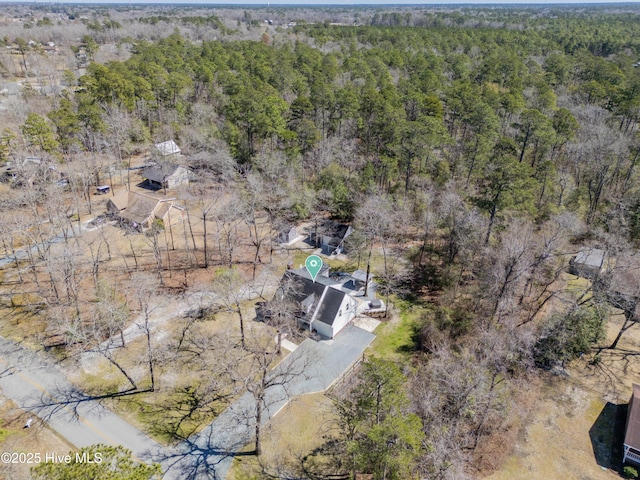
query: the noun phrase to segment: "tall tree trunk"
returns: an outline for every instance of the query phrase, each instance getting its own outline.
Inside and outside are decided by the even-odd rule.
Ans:
[[[530,130],[527,130],[527,132],[524,139],[521,152],[519,159],[520,164],[523,161],[527,145],[529,141],[530,135]]]
[[[193,231],[189,213],[187,212],[187,221],[192,242],[194,251],[197,251],[197,248],[195,238]]]
[[[105,358],[122,373],[132,386],[131,388],[126,391],[137,390],[138,388],[133,378],[124,370],[124,368],[117,362],[107,353],[101,351],[102,356]]]
[[[488,227],[485,240],[485,245],[488,245],[489,243],[490,238],[495,219],[496,213],[497,208],[496,201],[494,201],[492,208]]]
[[[152,345],[151,344],[151,334],[149,326],[149,315],[148,310],[145,310],[145,322],[146,338],[148,350],[148,362],[150,378],[151,382],[150,391],[154,391],[155,387],[154,365]]]
[[[471,161],[467,176],[465,187],[466,190],[469,187],[470,181],[475,165],[477,154],[477,153],[479,146],[479,136],[476,136],[476,141],[474,151],[471,157]]]
[[[367,261],[367,267],[366,272],[365,283],[364,296],[367,297],[368,295],[369,280],[370,272],[370,265],[372,253],[373,243],[373,241],[371,241],[370,246],[370,248]]]
[[[261,401],[259,398],[256,403],[256,415],[255,438],[255,453],[258,458],[261,454],[261,430],[262,408]]]
[[[240,303],[236,301],[236,311],[238,315],[240,323],[241,343],[242,349],[245,349],[245,338],[244,325],[244,321],[241,309]]]
[[[203,245],[204,259],[204,263],[203,268],[208,268],[209,264],[208,263],[208,257],[207,236],[207,225],[206,223],[207,219],[207,215],[203,212],[202,218],[203,220]]]
[[[633,313],[626,311],[625,314],[625,319],[622,326],[619,330],[617,335],[613,342],[608,348],[612,350],[617,348],[617,345],[620,340],[625,332],[632,327],[635,323],[633,320]]]

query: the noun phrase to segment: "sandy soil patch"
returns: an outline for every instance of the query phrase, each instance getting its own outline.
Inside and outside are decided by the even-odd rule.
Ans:
[[[609,414],[610,409],[598,393],[586,390],[561,378],[551,378],[546,381],[530,418],[520,430],[512,453],[501,470],[485,478],[489,480],[550,479],[579,480],[602,480],[619,478],[618,474],[597,463],[609,453],[615,426],[615,418]],[[595,454],[600,449],[603,454],[598,453],[598,460]]]

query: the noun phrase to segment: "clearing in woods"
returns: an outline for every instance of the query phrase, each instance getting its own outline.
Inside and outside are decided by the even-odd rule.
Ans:
[[[575,480],[606,480],[620,477],[622,450],[627,404],[631,394],[631,383],[640,383],[640,363],[637,358],[640,351],[640,327],[634,326],[624,334],[616,350],[602,350],[599,354],[599,361],[593,362],[597,350],[572,363],[567,370],[568,375],[549,375],[544,378],[530,413],[519,428],[512,452],[500,470],[487,477],[486,480],[512,480],[537,478]],[[622,324],[623,315],[613,315],[607,324],[607,338],[601,345],[610,345]]]

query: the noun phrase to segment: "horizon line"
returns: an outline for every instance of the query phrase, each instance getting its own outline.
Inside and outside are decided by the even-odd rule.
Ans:
[[[429,2],[405,0],[401,3],[383,1],[379,2],[369,0],[351,4],[341,0],[330,0],[318,3],[314,2],[305,3],[304,0],[293,0],[282,3],[274,3],[263,0],[241,0],[234,2],[212,2],[208,0],[188,0],[184,1],[158,0],[114,0],[108,1],[76,0],[0,0],[0,4],[52,6],[69,5],[98,6],[124,5],[137,6],[161,5],[181,7],[194,6],[211,6],[222,7],[251,6],[268,8],[281,7],[339,7],[346,8],[353,7],[357,8],[368,7],[414,7],[418,6],[429,7],[441,7],[454,6],[458,7],[471,6],[475,7],[500,5],[517,7],[528,6],[613,6],[640,5],[640,0],[628,0],[624,1],[614,0],[609,1],[605,0],[520,0],[456,0]]]

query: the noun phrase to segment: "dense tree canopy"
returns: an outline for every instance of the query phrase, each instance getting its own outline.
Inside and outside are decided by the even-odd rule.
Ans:
[[[500,211],[516,205],[532,214],[547,212],[571,199],[574,206],[587,205],[592,216],[608,205],[612,192],[607,183],[583,187],[583,174],[574,170],[571,146],[584,122],[576,120],[585,108],[598,105],[609,114],[597,119],[599,127],[621,129],[624,135],[632,135],[640,101],[640,85],[631,52],[637,48],[637,26],[628,15],[590,13],[524,17],[509,9],[498,11],[482,10],[482,20],[470,21],[469,12],[372,16],[370,26],[297,25],[293,30],[297,39],[282,33],[277,42],[205,41],[197,46],[175,32],[156,42],[135,41],[129,61],[90,65],[74,94],[60,99],[50,114],[56,138],[51,138],[51,127],[31,116],[22,128],[29,143],[47,151],[59,145],[67,153],[77,144],[91,150],[103,148],[100,140],[110,120],[104,112],[116,106],[146,125],[152,138],[161,133],[169,121],[178,137],[185,136],[197,125],[196,106],[207,103],[215,113],[211,134],[225,140],[239,164],[254,164],[260,151],[284,150],[292,167],[318,191],[329,190],[332,200],[328,203],[334,215],[347,219],[353,215],[354,194],[364,194],[374,186],[390,193],[400,187],[413,192],[429,177],[442,184],[450,179],[465,181],[470,199],[481,199],[492,225]],[[326,139],[357,139],[359,160],[352,159],[343,170],[310,167],[310,161]],[[572,185],[558,186],[559,174],[573,173]],[[139,130],[129,132],[130,142],[142,139]],[[624,158],[607,160],[627,170]],[[511,198],[510,191],[523,195],[527,190],[528,200]],[[331,46],[320,50],[309,45],[310,41]],[[194,17],[181,20],[193,25]]]

